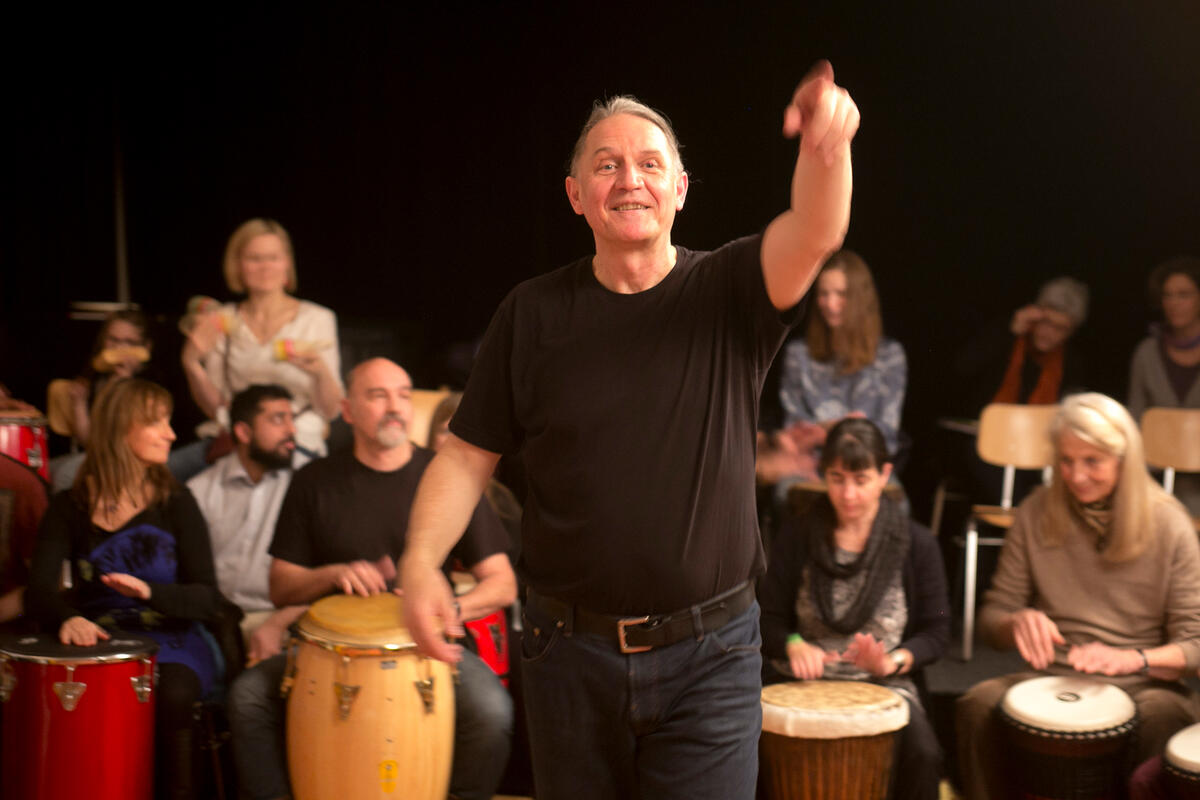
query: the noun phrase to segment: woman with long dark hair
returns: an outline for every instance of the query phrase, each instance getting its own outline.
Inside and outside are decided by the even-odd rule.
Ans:
[[[218,677],[216,659],[201,631],[201,622],[215,618],[220,602],[206,525],[192,495],[175,481],[165,466],[175,436],[169,423],[173,400],[163,387],[134,377],[110,382],[92,405],[89,447],[73,488],[55,495],[44,517],[35,550],[26,600],[29,615],[68,645],[90,646],[120,630],[148,634],[159,643],[156,734],[158,797],[190,798],[193,791],[191,724],[193,703],[209,692]],[[70,565],[71,589],[59,591],[64,561]]]

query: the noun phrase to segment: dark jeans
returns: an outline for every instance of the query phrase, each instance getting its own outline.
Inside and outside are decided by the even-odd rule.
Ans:
[[[755,793],[758,741],[761,730],[761,664],[758,604],[754,603],[748,610],[718,630],[646,652],[622,655],[615,642],[596,635],[573,632],[526,606],[522,644],[522,667],[537,800],[669,800],[673,798],[692,800],[751,800]]]
[[[462,800],[491,800],[508,759],[513,723],[512,700],[493,672],[473,653],[465,652],[458,666],[460,678],[455,691],[456,722],[450,792]],[[234,756],[242,795],[253,800],[265,800],[288,796],[290,792],[284,736],[286,703],[278,694],[287,659],[281,653],[240,674],[229,691],[229,716]]]

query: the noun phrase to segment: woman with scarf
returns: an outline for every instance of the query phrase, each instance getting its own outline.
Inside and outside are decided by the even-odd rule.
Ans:
[[[206,524],[191,493],[172,478],[165,465],[174,435],[169,423],[172,396],[161,386],[135,377],[111,381],[96,399],[91,412],[89,450],[72,489],[55,495],[41,522],[26,599],[28,614],[67,645],[90,646],[122,630],[143,633],[159,643],[156,710],[157,798],[190,798],[194,795],[193,746],[191,732],[193,704],[208,693],[218,678],[216,657],[200,630],[201,622],[216,618],[220,602]],[[71,589],[60,592],[59,581],[64,562],[70,563]]]
[[[933,534],[904,515],[895,501],[882,494],[892,470],[885,439],[877,426],[864,418],[847,418],[829,430],[820,461],[828,492],[805,517],[790,521],[775,538],[768,572],[760,587],[765,681],[832,679],[873,681],[900,692],[910,706],[910,722],[899,737],[895,774],[903,777],[893,788],[893,798],[937,799],[943,757],[917,689],[921,669],[941,656],[949,641],[950,615],[941,554]]]
[[[1179,680],[1200,667],[1200,547],[1189,517],[1179,502],[1164,492],[1146,472],[1139,429],[1119,402],[1091,392],[1065,398],[1049,432],[1056,451],[1056,469],[1050,486],[1035,490],[1018,508],[978,620],[981,634],[996,647],[1016,649],[1033,670],[982,681],[958,699],[957,710],[959,762],[967,800],[1003,796],[996,756],[998,741],[994,711],[1008,688],[1024,680],[1047,674],[1088,674],[1117,685],[1132,697],[1142,721],[1133,754],[1138,762],[1161,752],[1171,734],[1198,719],[1200,699]]]

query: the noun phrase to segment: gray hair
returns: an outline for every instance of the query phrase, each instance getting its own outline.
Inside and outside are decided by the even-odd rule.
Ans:
[[[1069,277],[1058,277],[1041,286],[1036,302],[1038,306],[1055,310],[1065,314],[1071,319],[1074,327],[1078,328],[1086,320],[1089,301],[1089,289],[1083,282]]]
[[[680,145],[669,119],[663,114],[644,104],[631,95],[618,95],[605,101],[595,100],[592,110],[575,143],[567,169],[568,174],[574,176],[577,163],[582,155],[588,135],[597,124],[610,117],[623,114],[639,117],[652,123],[662,131],[667,140],[670,151],[670,156],[679,170],[683,172],[683,164],[680,153]]]

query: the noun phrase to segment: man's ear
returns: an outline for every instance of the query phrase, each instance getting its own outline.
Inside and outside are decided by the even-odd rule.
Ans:
[[[584,212],[580,194],[581,190],[579,182],[572,176],[567,176],[565,180],[565,188],[568,199],[573,209],[577,215],[582,215]]]
[[[252,429],[250,425],[242,420],[233,424],[231,431],[235,442],[239,443],[243,445],[248,445],[252,439]]]

